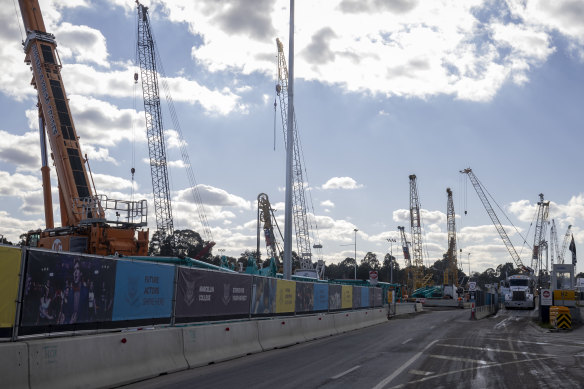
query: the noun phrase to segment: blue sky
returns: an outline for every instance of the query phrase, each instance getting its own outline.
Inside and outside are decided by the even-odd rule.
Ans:
[[[470,269],[480,271],[511,259],[471,184],[458,171],[470,166],[511,221],[499,214],[524,262],[530,265],[530,250],[510,225],[516,225],[531,247],[535,227],[531,226],[540,192],[551,202],[550,215],[556,222],[560,244],[570,223],[578,246],[584,242],[584,206],[582,162],[584,110],[584,4],[580,1],[478,1],[339,0],[296,2],[294,102],[311,201],[324,260],[329,264],[353,255],[354,231],[357,227],[357,258],[370,251],[382,258],[390,249],[387,238],[397,237],[397,226],[409,226],[409,174],[416,174],[422,211],[426,264],[441,258],[447,247],[446,187],[453,188],[459,246],[466,271],[470,252]],[[255,3],[175,0],[171,1],[145,1],[171,92],[216,247],[233,256],[256,246],[256,197],[263,192],[269,196],[283,229],[285,158],[279,107],[276,116],[276,151],[274,144],[274,109],[277,57],[275,37],[282,39],[288,57],[288,1],[264,0]],[[88,154],[98,192],[120,199],[139,198],[152,199],[141,89],[134,86],[136,9],[133,0],[71,1],[40,1],[47,30],[55,34],[63,67],[62,74],[83,152]],[[44,226],[35,95],[20,44],[22,21],[13,6],[0,10],[0,50],[3,66],[0,85],[0,233],[14,241],[23,231]],[[170,117],[165,109],[175,228],[200,229],[196,206],[191,201],[188,182]],[[153,206],[150,202],[150,231],[155,227]],[[136,167],[135,183],[131,182],[130,167]],[[393,254],[402,262],[398,247],[393,244]]]

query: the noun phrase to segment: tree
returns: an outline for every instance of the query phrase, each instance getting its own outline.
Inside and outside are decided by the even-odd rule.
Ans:
[[[171,235],[166,236],[164,239],[161,239],[161,235],[158,230],[154,233],[149,246],[149,255],[160,256],[185,256],[198,259],[209,263],[213,263],[213,257],[211,249],[203,255],[201,255],[202,251],[211,243],[202,239],[199,233],[189,229],[185,229],[183,230],[177,230]],[[173,239],[174,241],[174,250],[173,247]]]

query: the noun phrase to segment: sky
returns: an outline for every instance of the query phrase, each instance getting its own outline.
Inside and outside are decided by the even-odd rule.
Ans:
[[[490,201],[524,264],[530,265],[539,193],[550,203],[549,218],[555,222],[560,249],[569,224],[579,252],[584,242],[584,152],[584,2],[580,0],[434,0],[316,0],[295,2],[294,57],[294,106],[301,145],[309,216],[313,222],[312,243],[322,243],[323,249],[313,257],[332,264],[354,256],[355,244],[358,261],[371,251],[381,260],[389,251],[404,265],[399,245],[398,226],[405,226],[410,241],[410,174],[415,174],[421,210],[425,265],[441,259],[447,248],[447,187],[453,190],[460,268],[478,271],[513,261],[468,178],[459,171],[470,167],[492,197]],[[268,195],[280,227],[284,228],[286,159],[280,111],[275,90],[277,82],[277,37],[282,41],[289,62],[289,0],[236,1],[144,0],[179,124],[175,129],[165,98],[162,102],[175,229],[201,230],[199,210],[206,216],[215,243],[214,252],[236,257],[256,247],[257,197],[261,192]],[[116,199],[148,199],[150,234],[156,227],[141,86],[135,83],[137,11],[133,0],[40,0],[46,30],[55,35],[62,67],[61,73],[83,154],[87,154],[97,192]],[[18,4],[0,8],[0,151],[0,234],[14,242],[22,232],[44,227],[36,96],[22,50],[23,28]],[[197,208],[180,151],[185,145],[204,208]],[[52,168],[53,199],[58,199],[55,172]],[[584,271],[584,259],[578,262],[577,272]],[[54,203],[57,226],[60,212]]]

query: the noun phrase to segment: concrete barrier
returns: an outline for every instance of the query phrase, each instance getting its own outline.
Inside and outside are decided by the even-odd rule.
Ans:
[[[113,333],[90,336],[83,336],[27,341],[29,349],[30,388],[98,388],[114,386],[154,377],[164,373],[169,373],[189,368],[183,353],[182,329],[178,328]]]
[[[346,311],[332,314],[335,328],[339,334],[341,333],[354,330],[362,327],[362,311]]]
[[[243,322],[236,322],[188,327],[183,328],[184,354],[190,368],[208,364],[212,362],[218,362],[262,351],[262,347],[259,342],[257,321],[247,321]]]
[[[28,349],[26,344],[22,343],[0,343],[0,387],[11,388],[28,388]]]
[[[267,320],[261,320],[257,321],[258,328],[259,342],[263,350],[268,350],[280,347],[285,347],[306,341],[303,331],[301,318],[287,317],[283,317],[281,318],[275,318]]]
[[[367,311],[366,317],[366,321],[372,325],[383,323],[387,321],[388,319],[387,317],[388,313],[388,307],[385,307],[381,308],[375,308]]]
[[[494,305],[486,305],[484,306],[476,307],[475,310],[475,318],[478,320],[485,318],[495,313],[495,309]]]
[[[304,337],[308,340],[316,339],[329,336],[339,334],[334,325],[334,320],[333,315],[323,314],[317,314],[308,316],[300,317],[301,325],[304,331]]]
[[[404,314],[413,313],[416,311],[416,304],[414,303],[398,303],[400,304],[396,304],[395,309],[396,307],[396,315]]]

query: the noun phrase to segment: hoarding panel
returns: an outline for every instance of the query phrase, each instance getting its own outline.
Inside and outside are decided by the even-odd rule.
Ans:
[[[81,255],[70,253],[29,250],[28,257],[21,320],[21,326],[48,326],[111,321],[115,286],[116,263],[114,259]]]
[[[365,308],[370,307],[370,303],[369,296],[370,288],[366,287],[361,287],[361,308]]]
[[[353,290],[353,286],[349,285],[342,285],[342,303],[341,308],[344,309],[349,309],[353,307],[352,302],[353,304],[353,298],[352,294]]]
[[[314,284],[306,282],[296,282],[296,291],[295,312],[299,313],[312,312],[314,309]]]
[[[174,288],[174,266],[153,263],[118,261],[116,272],[116,287],[114,299],[112,321],[156,318],[171,317]]]
[[[295,308],[296,286],[296,282],[288,280],[283,280],[277,279],[276,304],[276,313],[293,313]]]
[[[361,308],[361,291],[363,288],[358,286],[354,286],[353,289],[353,294],[352,298],[353,302],[353,308]]]
[[[9,328],[13,326],[16,312],[16,304],[18,292],[19,276],[21,265],[21,249],[16,247],[8,247],[0,246],[0,328]]]
[[[314,287],[314,311],[328,311],[329,307],[329,285],[325,284],[315,283],[313,289]]]
[[[342,290],[341,285],[329,285],[329,309],[332,310],[336,310],[341,309],[341,301],[342,297],[341,296],[341,292]]]
[[[276,278],[257,277],[253,276],[252,297],[252,315],[259,315],[275,313],[276,285]]]
[[[252,277],[233,273],[224,273],[206,270],[179,267],[178,271],[177,292],[175,314],[177,318],[196,318],[218,316],[236,316],[249,314],[249,306],[251,291]]]

